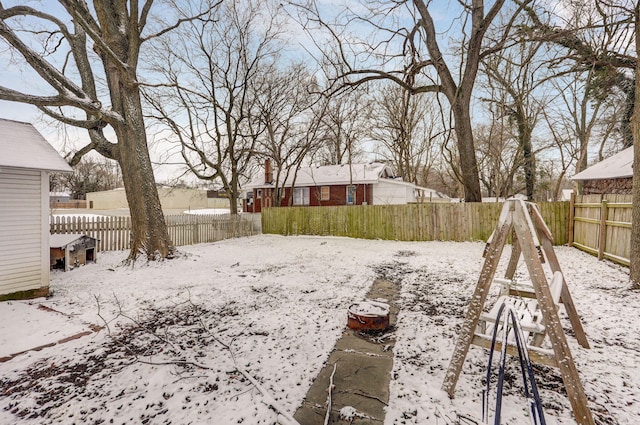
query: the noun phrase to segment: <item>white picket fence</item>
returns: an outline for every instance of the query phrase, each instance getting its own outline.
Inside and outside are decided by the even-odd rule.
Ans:
[[[248,236],[258,233],[259,226],[254,223],[255,217],[244,215],[233,216],[226,214],[224,215],[167,215],[165,218],[170,238],[175,246],[180,246],[217,241],[230,238]],[[127,216],[99,216],[95,217],[73,216],[50,216],[50,234],[84,234],[98,239],[98,251],[125,250],[130,249],[131,231],[131,219]]]

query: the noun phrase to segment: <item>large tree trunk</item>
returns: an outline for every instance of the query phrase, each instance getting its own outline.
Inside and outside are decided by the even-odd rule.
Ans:
[[[632,224],[630,254],[630,278],[633,289],[640,289],[640,108],[634,108],[632,119],[632,128],[634,144],[633,176],[632,197]],[[640,58],[640,2],[637,2],[634,9],[635,38],[636,48],[636,57]],[[640,106],[640,78],[635,78],[635,104]],[[640,68],[640,59],[636,61],[636,76]]]
[[[174,250],[169,237],[155,182],[150,159],[138,90],[123,93],[123,105],[127,105],[122,112],[127,119],[127,125],[117,129],[117,135],[120,142],[120,153],[119,162],[122,172],[124,184],[132,222],[132,235],[130,259],[135,259],[136,255],[141,251],[145,253],[148,259],[157,259],[171,257]]]
[[[171,257],[173,250],[160,204],[148,150],[137,72],[140,48],[144,40],[141,36],[153,1],[145,1],[141,11],[138,0],[94,0],[91,7],[86,1],[70,0],[58,0],[62,8],[69,14],[68,18],[61,19],[48,14],[43,5],[41,10],[19,5],[5,9],[0,3],[0,35],[12,49],[21,54],[26,64],[57,92],[56,96],[26,94],[0,86],[0,98],[34,105],[53,118],[63,123],[88,130],[90,142],[74,154],[71,165],[77,164],[84,155],[94,150],[106,157],[117,161],[121,168],[133,225],[130,259],[135,258],[141,250],[151,259]],[[52,51],[43,45],[45,55],[34,50],[17,34],[7,21],[19,16],[43,22],[42,32],[53,36],[45,44],[50,44],[58,35],[62,37]],[[109,100],[99,96],[93,66],[98,64],[94,55],[89,55],[90,48],[100,59],[107,82],[100,87],[108,90]],[[104,134],[105,126],[111,126],[116,133],[117,143],[108,140]],[[156,37],[176,27],[172,26],[146,38]],[[70,31],[65,21],[72,21],[75,32]],[[86,119],[79,119],[76,111],[84,111]],[[28,28],[31,23],[26,21],[17,26]],[[63,109],[68,107],[76,112],[69,114]],[[67,42],[69,47],[66,53],[62,51]],[[48,55],[56,59],[49,63]],[[29,33],[25,38],[34,41]]]
[[[527,199],[533,202],[535,186],[535,156],[533,151],[532,136],[532,129],[528,124],[527,120],[523,111],[519,110],[516,118],[518,122],[518,136],[523,155],[523,168],[525,179],[525,186]]]
[[[465,202],[481,202],[482,198],[480,186],[478,169],[473,135],[473,131],[471,123],[469,102],[459,100],[452,105],[455,122],[455,132],[456,136],[460,162],[460,171],[465,193]]]
[[[102,30],[102,36],[111,52],[102,51],[97,45],[95,49],[101,57],[104,68],[113,110],[119,113],[123,118],[123,123],[114,125],[119,145],[119,153],[116,158],[120,165],[132,222],[132,239],[129,259],[135,259],[140,251],[144,252],[149,260],[171,257],[174,250],[169,235],[156,186],[148,148],[138,82],[136,73],[140,44],[140,33],[125,24],[129,20],[126,2],[114,3],[108,0],[95,0],[94,5]]]
[[[455,130],[460,161],[460,168],[461,182],[464,187],[466,202],[481,202],[482,198],[470,113],[471,96],[478,70],[483,37],[487,29],[502,7],[505,0],[496,0],[486,14],[483,0],[474,0],[467,7],[466,11],[471,19],[471,32],[462,49],[465,55],[464,66],[460,66],[460,84],[456,84],[450,68],[446,62],[438,44],[439,35],[436,31],[435,25],[428,8],[429,2],[422,0],[412,0],[420,14],[421,18],[420,24],[425,31],[425,43],[430,55],[430,59],[440,78],[440,85],[451,106],[455,122]]]

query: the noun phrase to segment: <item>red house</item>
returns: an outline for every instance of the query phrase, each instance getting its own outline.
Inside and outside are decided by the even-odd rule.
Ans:
[[[280,206],[319,206],[401,204],[414,203],[424,199],[443,198],[440,194],[433,190],[402,181],[388,165],[374,162],[370,163],[332,165],[301,168],[298,172],[294,183],[294,176],[290,176],[276,187],[269,160],[265,162],[265,175],[247,185],[247,191],[243,203],[243,212],[261,212],[263,207],[273,206],[276,199],[276,190],[285,191]]]

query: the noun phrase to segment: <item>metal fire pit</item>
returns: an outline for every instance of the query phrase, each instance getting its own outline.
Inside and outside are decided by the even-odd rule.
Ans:
[[[355,302],[348,308],[348,328],[355,330],[386,330],[389,325],[389,314],[390,308],[388,304],[374,301]]]

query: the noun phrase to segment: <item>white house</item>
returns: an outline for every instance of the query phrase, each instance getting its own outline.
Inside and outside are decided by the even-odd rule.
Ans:
[[[0,144],[2,148],[0,156],[0,300],[19,298],[29,298],[47,295],[49,288],[50,257],[49,252],[49,172],[72,172],[71,168],[57,152],[31,124],[22,122],[0,119]]]

